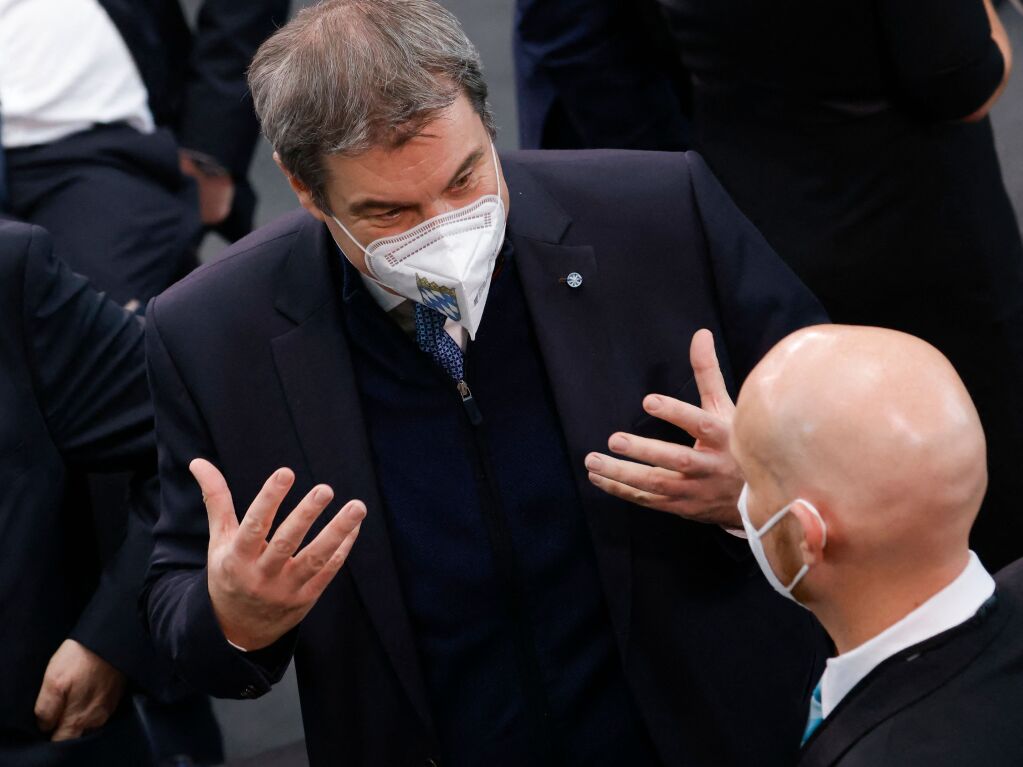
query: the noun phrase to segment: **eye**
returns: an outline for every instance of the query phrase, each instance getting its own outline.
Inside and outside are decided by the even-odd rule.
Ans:
[[[469,184],[472,177],[471,171],[465,174],[454,182],[450,187],[452,191],[460,191],[465,189]]]
[[[383,223],[393,222],[400,216],[403,211],[401,208],[395,208],[373,216],[375,219]]]

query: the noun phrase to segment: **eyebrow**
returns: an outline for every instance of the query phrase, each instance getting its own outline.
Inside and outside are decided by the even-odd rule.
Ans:
[[[358,201],[349,206],[349,213],[354,216],[360,216],[371,211],[381,210],[385,211],[400,208],[410,207],[412,205],[407,202],[393,201],[381,199],[370,198]],[[447,183],[445,188],[451,186],[462,175],[480,160],[483,155],[483,148],[477,148],[466,157]]]
[[[451,186],[461,176],[481,159],[483,155],[483,149],[478,147],[466,157],[456,172],[451,177],[448,182],[447,187]]]

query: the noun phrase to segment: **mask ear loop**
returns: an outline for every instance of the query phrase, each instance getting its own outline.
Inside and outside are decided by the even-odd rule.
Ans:
[[[816,507],[807,500],[800,498],[788,504],[777,512],[760,528],[753,531],[759,541],[789,512],[796,503],[803,503],[816,519],[821,528],[822,534],[822,548],[826,547],[827,535],[827,526]],[[804,563],[787,586],[782,586],[789,594],[810,569],[809,565]]]
[[[496,152],[496,146],[491,138],[492,157],[494,165],[495,175],[498,187],[496,195],[503,205],[503,201],[501,198],[502,183],[501,185],[501,175]]]
[[[369,251],[361,244],[341,221],[331,213],[331,218],[339,227],[356,245],[366,256],[365,262],[367,270],[371,273],[364,275],[382,288],[388,289],[373,273],[373,269],[369,260]]]
[[[361,245],[361,244],[350,231],[335,215],[331,214],[332,219],[339,227],[356,245],[364,254],[369,255],[367,249]]]
[[[805,505],[820,526],[822,534],[822,540],[821,549],[825,548],[827,541],[827,526],[819,512],[813,504],[803,499],[797,499],[785,507],[768,522],[762,529],[764,531],[775,524],[781,517],[784,513],[789,512],[796,503],[801,503]],[[810,564],[804,563],[790,582],[784,589],[791,594],[792,591],[810,569]]]

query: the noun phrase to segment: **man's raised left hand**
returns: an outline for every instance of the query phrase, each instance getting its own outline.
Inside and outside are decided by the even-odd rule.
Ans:
[[[648,395],[642,404],[646,412],[684,430],[696,440],[693,447],[618,432],[609,437],[608,448],[622,458],[599,453],[589,453],[585,461],[590,481],[605,492],[642,506],[675,514],[692,520],[734,528],[742,527],[736,504],[744,480],[729,450],[734,405],[729,395],[717,360],[712,333],[701,329],[693,336],[690,357],[701,400],[701,407],[657,394]]]

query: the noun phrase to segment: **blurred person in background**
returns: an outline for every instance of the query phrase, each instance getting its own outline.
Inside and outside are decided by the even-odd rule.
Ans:
[[[7,157],[6,210],[16,218],[45,227],[53,237],[57,254],[116,301],[140,311],[148,299],[188,272],[196,263],[195,251],[204,227],[214,227],[231,241],[250,231],[255,199],[246,176],[259,130],[245,84],[245,70],[257,47],[287,16],[289,0],[204,0],[193,33],[178,0],[72,0],[0,0],[0,142]]]
[[[516,0],[513,40],[521,149],[571,149],[608,148],[669,151],[690,148],[691,86],[655,0]]]
[[[1023,764],[1023,737],[1018,714],[1023,697],[1023,561],[1006,567],[993,578],[968,543],[986,486],[985,440],[976,409],[951,363],[932,346],[905,333],[879,328],[823,325],[794,333],[769,352],[748,377],[738,398],[731,447],[747,481],[739,504],[750,543],[766,578],[782,595],[801,603],[817,616],[834,640],[837,651],[817,683],[807,718],[799,767],[949,767]]]
[[[834,321],[892,327],[925,339],[950,357],[977,405],[987,436],[990,486],[971,541],[986,566],[994,570],[1023,555],[1023,515],[1016,513],[1023,486],[1018,460],[1023,453],[1023,249],[1015,216],[1003,184],[988,113],[1005,86],[1013,61],[1006,33],[989,0],[883,0],[874,4],[845,0],[820,4],[735,0],[660,0],[694,87],[694,143],[744,213],[819,298]]]
[[[995,569],[1023,555],[1023,517],[1012,513],[1023,486],[1017,463],[1023,452],[1023,248],[1015,216],[1004,187],[987,114],[1004,88],[1013,62],[1007,35],[989,0],[885,0],[871,5],[851,0],[809,6],[799,2],[758,3],[747,0],[660,0],[660,25],[645,23],[645,6],[610,0],[518,0],[516,39],[523,146],[558,146],[567,124],[577,130],[573,145],[675,149],[691,128],[681,129],[675,100],[666,85],[679,70],[691,77],[692,140],[739,207],[817,296],[834,321],[897,328],[930,341],[952,360],[975,400],[988,437],[990,488],[973,534],[974,548]],[[661,56],[663,30],[670,29],[674,59]]]
[[[0,206],[14,218],[42,226],[52,235],[56,254],[116,302],[140,313],[147,300],[193,269],[202,232],[212,228],[232,241],[250,230],[255,200],[246,176],[259,131],[245,82],[245,70],[257,47],[287,15],[288,0],[206,0],[199,5],[195,31],[191,30],[178,0],[141,3],[127,0],[0,0],[0,152],[7,176],[0,183]],[[171,758],[185,752],[206,763],[221,760],[220,734],[205,696],[188,696],[174,703],[141,700],[159,756]],[[93,506],[123,504],[126,477],[105,474],[89,479]]]
[[[133,690],[166,693],[170,682],[169,668],[156,657],[136,605],[152,546],[151,528],[156,512],[156,449],[144,361],[143,332],[139,318],[91,289],[87,281],[54,258],[51,238],[36,226],[0,221],[0,596],[0,764],[33,767],[97,765],[147,765],[153,762],[150,745],[130,696]],[[134,492],[132,505],[90,507],[84,483],[86,472],[130,472]]]

